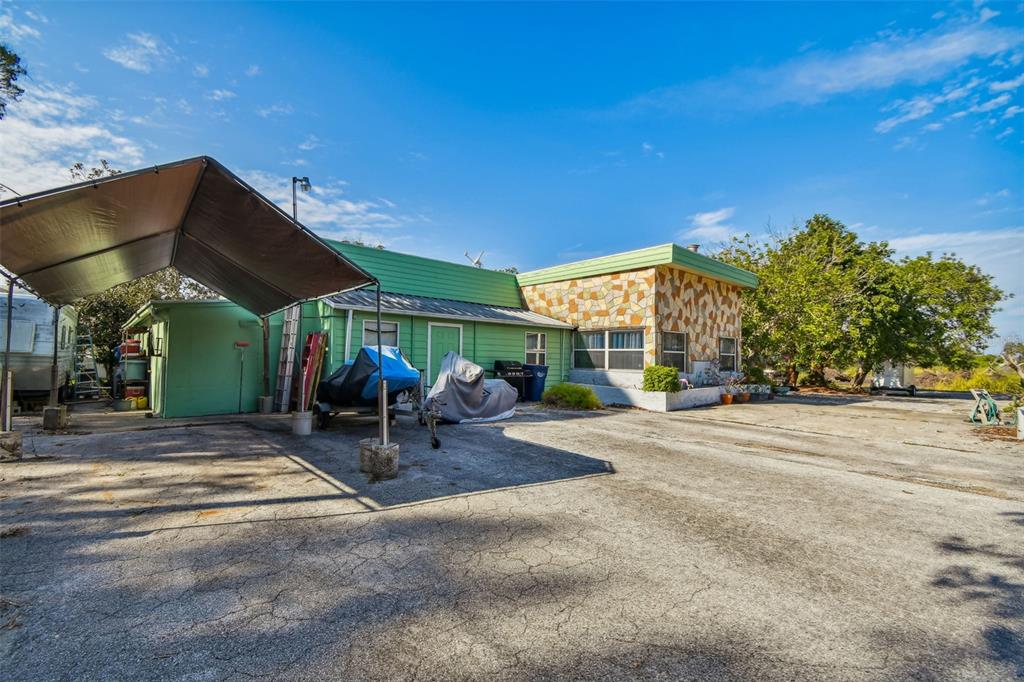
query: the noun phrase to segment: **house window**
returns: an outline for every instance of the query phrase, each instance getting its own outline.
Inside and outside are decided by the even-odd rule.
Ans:
[[[579,332],[574,336],[574,367],[582,369],[638,370],[643,369],[643,332],[639,330],[607,330]]]
[[[399,324],[396,322],[390,322],[382,321],[380,328],[380,344],[384,346],[399,346]],[[375,347],[378,345],[377,322],[374,320],[364,320],[363,325],[363,338],[362,345]]]
[[[738,372],[737,342],[736,338],[726,337],[720,337],[719,366],[720,371],[731,372]]]
[[[669,332],[664,332],[662,343],[662,364],[666,366],[674,367],[683,372],[687,371],[687,336],[685,333]]]
[[[61,324],[60,331],[60,342],[59,346],[62,351],[66,348],[66,342],[67,328]]]
[[[527,364],[546,365],[546,333],[526,332],[526,352],[525,356]]]

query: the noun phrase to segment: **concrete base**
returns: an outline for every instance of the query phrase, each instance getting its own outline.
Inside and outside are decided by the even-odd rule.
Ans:
[[[631,388],[597,385],[589,385],[601,402],[606,405],[626,405],[653,411],[664,412],[720,403],[721,386],[698,388],[671,393],[661,392],[649,392]]]
[[[43,407],[43,430],[56,430],[65,428],[68,423],[67,409],[66,405],[60,405],[56,407]]]
[[[258,412],[261,414],[270,414],[273,410],[273,396],[259,396],[257,400]]]
[[[311,434],[312,428],[312,411],[305,411],[301,412],[292,412],[291,426],[293,435],[307,436]]]
[[[391,443],[385,446],[380,445],[378,438],[367,438],[360,440],[360,471],[369,474],[371,478],[379,480],[397,478],[399,463],[399,444]]]
[[[21,432],[15,431],[2,431],[0,434],[0,461],[21,459],[22,454],[22,436]]]

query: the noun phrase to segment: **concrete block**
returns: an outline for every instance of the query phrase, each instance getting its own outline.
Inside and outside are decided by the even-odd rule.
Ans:
[[[43,408],[43,430],[56,430],[65,428],[68,423],[67,409],[66,405],[61,405],[54,407],[47,406]]]
[[[360,440],[360,471],[369,474],[371,478],[379,480],[395,478],[398,474],[399,460],[399,444],[391,443],[385,446],[381,445],[378,438],[367,438]]]
[[[21,432],[15,431],[2,431],[0,434],[0,460],[13,460],[20,459],[22,455],[22,436]]]

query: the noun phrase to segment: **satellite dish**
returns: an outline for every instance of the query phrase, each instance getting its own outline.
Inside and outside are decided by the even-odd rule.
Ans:
[[[481,251],[479,255],[475,259],[470,256],[468,251],[463,253],[473,266],[478,268],[482,268],[482,257],[486,251]]]

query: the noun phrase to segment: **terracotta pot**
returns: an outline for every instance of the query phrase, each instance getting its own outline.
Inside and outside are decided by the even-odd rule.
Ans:
[[[733,403],[733,395],[729,393],[723,393],[720,397],[722,405],[729,405]]]
[[[751,394],[748,392],[745,392],[741,393],[741,401],[743,402],[747,402],[751,399]]]

